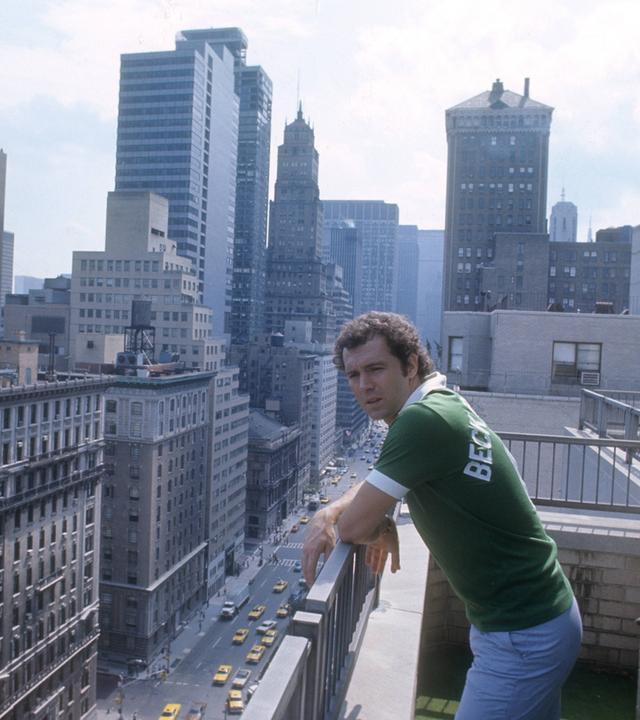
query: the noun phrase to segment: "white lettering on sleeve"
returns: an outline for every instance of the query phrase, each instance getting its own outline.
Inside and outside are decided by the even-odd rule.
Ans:
[[[479,462],[468,462],[465,467],[463,473],[471,477],[488,482],[490,482],[492,471],[490,466]]]
[[[489,442],[489,446],[477,447],[472,443],[469,444],[469,460],[476,460],[488,464],[492,464],[492,456],[491,445]]]

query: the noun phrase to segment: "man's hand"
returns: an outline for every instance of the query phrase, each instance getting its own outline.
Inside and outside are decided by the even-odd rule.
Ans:
[[[337,536],[334,517],[327,507],[318,511],[308,526],[303,547],[302,568],[304,578],[308,585],[312,585],[315,580],[317,564],[322,554],[326,558],[330,555],[337,542]]]
[[[386,562],[387,556],[391,553],[391,572],[394,573],[400,569],[399,546],[399,541],[396,524],[389,517],[388,522],[388,528],[375,540],[367,544],[366,548],[365,562],[370,568],[375,575],[379,575],[383,572]]]

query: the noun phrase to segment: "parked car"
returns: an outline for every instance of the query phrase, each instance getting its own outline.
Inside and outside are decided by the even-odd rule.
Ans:
[[[232,639],[232,644],[242,644],[245,640],[250,632],[248,628],[238,628],[235,633]]]
[[[261,623],[256,629],[257,634],[265,634],[269,630],[277,627],[277,620],[266,620]]]
[[[254,645],[246,657],[246,662],[256,664],[261,660],[267,648],[263,645]]]
[[[245,686],[249,679],[251,675],[251,671],[247,668],[240,668],[237,672],[232,681],[232,688],[236,688],[241,689]]]
[[[228,679],[232,671],[232,665],[221,664],[218,668],[216,672],[213,677],[213,684],[218,685],[224,685]]]

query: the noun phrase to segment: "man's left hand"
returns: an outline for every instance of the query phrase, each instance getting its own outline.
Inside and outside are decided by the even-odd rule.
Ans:
[[[391,572],[394,573],[400,569],[399,546],[399,541],[396,524],[389,518],[389,528],[374,541],[367,544],[366,549],[365,562],[375,575],[380,575],[384,569],[388,555],[391,554]]]

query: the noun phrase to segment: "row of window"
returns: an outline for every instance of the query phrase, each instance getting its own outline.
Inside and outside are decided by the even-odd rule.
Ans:
[[[505,189],[505,184],[501,183],[470,183],[461,183],[460,190],[465,191],[483,191],[487,190],[491,193],[496,192],[503,192]],[[506,190],[510,193],[515,192],[516,189],[521,192],[533,192],[533,183],[522,183],[510,183],[506,184]]]
[[[81,259],[80,264],[81,271],[114,272],[134,272],[138,274],[141,272],[150,272],[157,273],[160,269],[160,263],[156,260],[114,260],[92,259]],[[155,234],[164,235],[163,231],[157,230]]]

